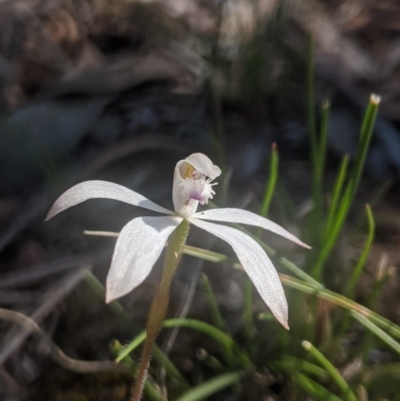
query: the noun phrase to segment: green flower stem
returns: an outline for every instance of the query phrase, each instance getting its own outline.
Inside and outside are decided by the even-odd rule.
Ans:
[[[164,263],[164,269],[160,284],[151,305],[146,330],[147,334],[138,371],[135,386],[130,399],[133,401],[140,401],[145,383],[150,362],[153,345],[161,328],[169,303],[170,293],[170,289],[173,276],[181,258],[189,231],[190,224],[185,218],[171,235],[169,239],[169,243],[166,252]]]
[[[308,341],[303,341],[302,344],[303,348],[309,352],[327,371],[343,393],[348,401],[357,401],[357,397],[355,395],[352,391],[348,384],[340,374],[338,371],[324,355]]]

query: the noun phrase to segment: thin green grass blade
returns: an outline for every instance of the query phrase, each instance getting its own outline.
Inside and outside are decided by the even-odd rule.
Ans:
[[[240,348],[231,337],[215,327],[205,322],[193,319],[181,318],[177,318],[175,319],[170,319],[165,321],[163,325],[164,328],[184,327],[203,332],[214,339],[222,346],[227,362],[232,363],[237,366],[248,367],[252,364],[248,357]],[[231,361],[233,357],[234,361]]]
[[[352,391],[349,385],[338,371],[332,364],[314,345],[307,341],[303,341],[302,344],[303,348],[311,354],[329,374],[343,394],[344,397],[349,401],[357,401],[357,397]]]
[[[321,111],[321,123],[319,139],[316,145],[317,149],[316,150],[315,161],[313,158],[313,174],[312,178],[313,184],[313,208],[311,214],[311,221],[310,228],[311,232],[310,239],[316,249],[319,249],[322,241],[321,235],[320,235],[322,227],[321,225],[322,221],[323,205],[323,181],[325,166],[326,150],[328,131],[328,124],[330,112],[330,103],[327,101],[323,103]]]
[[[318,155],[319,179],[319,185],[321,185],[323,179],[323,175],[325,168],[326,153],[327,149],[328,130],[329,122],[331,107],[330,101],[327,100],[323,102],[321,110],[321,117],[320,138],[320,142],[317,157]],[[321,192],[323,187],[320,187]]]
[[[370,97],[369,105],[368,105],[362,125],[361,129],[360,138],[360,143],[359,150],[357,153],[355,164],[351,179],[352,197],[354,197],[354,195],[360,182],[365,163],[366,158],[372,136],[373,131],[381,100],[380,96],[373,94]]]
[[[277,148],[276,143],[273,143],[272,146],[271,158],[270,165],[269,174],[261,206],[260,211],[260,216],[267,217],[269,209],[275,189],[276,184],[278,176],[279,157]]]
[[[332,195],[332,200],[330,204],[326,225],[324,232],[324,241],[331,230],[340,198],[347,173],[349,162],[349,156],[347,153],[343,158],[339,168],[337,177],[333,188]]]
[[[383,330],[373,323],[368,319],[364,316],[358,312],[352,311],[350,315],[377,337],[379,338],[387,345],[400,355],[400,344],[396,341],[389,335]]]
[[[186,245],[185,244],[184,253],[184,254],[202,259],[208,261],[216,263],[222,263],[229,262],[234,263],[234,261],[227,256],[216,252],[192,246]]]
[[[353,272],[350,282],[346,291],[346,294],[349,299],[354,299],[354,292],[360,276],[365,265],[367,259],[374,239],[375,227],[375,222],[374,218],[373,213],[369,205],[366,205],[366,212],[368,224],[368,232],[367,239],[363,248],[363,250],[356,266]],[[341,339],[344,334],[348,329],[351,323],[351,318],[348,314],[344,317],[339,317],[341,321],[340,325],[341,327],[337,334],[338,347]]]
[[[309,394],[317,400],[322,401],[344,401],[340,398],[328,391],[327,389],[305,375],[299,372],[294,372],[293,378],[298,385]]]
[[[222,316],[217,303],[215,295],[210,283],[207,275],[203,273],[202,278],[202,283],[210,310],[213,323],[219,330],[224,330],[224,324]]]
[[[248,357],[234,341],[234,340],[222,331],[207,323],[198,320],[185,318],[177,318],[175,319],[170,319],[163,322],[163,328],[170,328],[181,327],[193,329],[202,332],[206,334],[218,342],[223,348],[225,359],[230,363],[232,362],[236,365],[247,367],[251,365],[251,361]],[[125,347],[116,359],[116,362],[120,362],[144,341],[146,337],[146,333],[142,332],[130,343]]]
[[[235,384],[240,382],[245,373],[242,371],[237,371],[239,372],[226,373],[204,382],[190,390],[185,393],[176,399],[174,401],[198,401],[208,399],[211,395],[215,394],[223,389],[234,385]]]
[[[110,344],[110,348],[114,356],[116,357],[122,352],[123,348],[122,344],[116,339],[113,339]],[[127,356],[123,362],[131,371],[133,373],[135,373],[136,369],[136,365],[133,360],[130,356]]]
[[[375,312],[353,301],[342,295],[326,289],[319,290],[307,283],[298,279],[280,273],[280,278],[283,284],[291,288],[299,290],[299,291],[317,296],[343,308],[350,311],[354,311],[358,312],[380,327],[382,328],[395,337],[400,338],[400,327],[391,321],[381,316]]]
[[[388,268],[387,263],[383,259],[379,265],[377,270],[376,279],[373,284],[368,297],[366,303],[372,311],[376,311],[379,302],[379,298],[381,293],[388,278]],[[362,344],[363,352],[364,359],[367,359],[369,351],[373,346],[373,334],[370,330],[366,335]]]
[[[360,182],[364,166],[378,111],[381,98],[376,95],[371,95],[368,107],[366,111],[361,129],[359,148],[357,154],[350,181],[341,200],[337,213],[333,220],[334,222],[332,227],[327,236],[327,238],[314,266],[312,270],[312,276],[317,279],[320,280],[322,276],[323,266],[330,254],[336,242],[338,236],[343,226],[344,222],[354,198]]]
[[[337,238],[341,230],[351,204],[350,198],[351,192],[350,185],[346,189],[339,206],[337,213],[334,217],[334,222],[331,230],[328,235],[314,265],[311,276],[320,282],[322,278],[322,273],[324,264],[328,258],[333,248],[336,243]]]
[[[129,358],[130,353],[131,353],[135,350],[145,341],[146,337],[146,332],[144,331],[138,335],[128,344],[122,347],[115,361],[118,363],[124,360],[126,359],[124,358]]]
[[[375,229],[375,222],[374,218],[373,213],[369,205],[366,205],[366,212],[368,224],[368,235],[361,255],[352,275],[347,292],[347,294],[350,299],[353,299],[354,291],[357,283],[364,267],[367,259],[374,239]]]
[[[280,360],[272,363],[268,365],[268,368],[285,372],[291,374],[294,372],[302,371],[303,373],[308,374],[315,376],[321,380],[327,380],[328,376],[327,372],[323,368],[319,366],[304,360],[293,357],[289,355],[284,355]]]

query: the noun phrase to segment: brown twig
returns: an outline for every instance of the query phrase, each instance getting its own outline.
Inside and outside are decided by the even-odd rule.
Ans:
[[[61,300],[65,298],[70,291],[75,288],[87,272],[86,267],[73,272],[64,277],[49,289],[43,296],[41,304],[33,313],[30,318],[35,321],[40,321],[48,315]],[[31,331],[24,328],[17,331],[11,329],[7,335],[3,337],[2,343],[4,345],[0,351],[0,365],[4,364],[7,360],[23,343],[29,335]]]
[[[117,364],[111,361],[84,361],[68,357],[50,338],[39,326],[33,319],[21,313],[2,308],[0,308],[0,318],[17,324],[23,327],[25,332],[35,333],[41,337],[45,341],[49,348],[52,359],[61,366],[68,370],[69,370],[79,373],[95,373],[108,371],[119,372],[129,374],[130,370],[122,364]]]

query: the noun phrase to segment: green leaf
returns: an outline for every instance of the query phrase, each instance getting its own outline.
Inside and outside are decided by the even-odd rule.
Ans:
[[[302,373],[297,372],[293,374],[293,378],[297,384],[305,390],[309,394],[317,400],[322,401],[342,401],[344,400],[330,392],[324,387],[319,384]]]
[[[239,371],[237,372],[227,373],[216,377],[205,382],[199,385],[188,391],[176,399],[174,401],[197,401],[204,400],[223,389],[233,385],[239,382],[244,375],[244,371]]]
[[[389,335],[383,330],[373,323],[368,319],[364,316],[358,312],[352,311],[351,313],[352,317],[356,319],[357,321],[383,341],[386,344],[400,355],[400,344],[396,341]]]
[[[343,377],[339,372],[332,364],[314,345],[307,341],[303,341],[302,344],[303,348],[309,352],[320,364],[327,372],[332,378],[348,401],[357,401],[357,397],[355,395],[352,391],[350,387]]]

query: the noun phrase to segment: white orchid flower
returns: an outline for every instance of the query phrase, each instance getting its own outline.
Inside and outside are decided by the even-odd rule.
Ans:
[[[222,239],[231,245],[244,269],[247,273],[264,301],[281,324],[288,329],[288,306],[278,274],[268,256],[256,241],[238,229],[205,221],[210,220],[219,222],[238,223],[261,227],[280,235],[304,247],[310,247],[280,226],[267,219],[242,209],[228,208],[208,210],[196,213],[199,203],[204,206],[215,193],[212,187],[218,183],[212,183],[221,173],[220,168],[212,163],[208,157],[200,153],[195,153],[177,163],[174,174],[173,189],[173,201],[175,212],[158,205],[145,197],[121,185],[104,181],[89,181],[78,184],[68,190],[57,199],[47,215],[46,221],[68,208],[93,198],[101,198],[114,199],[167,215],[160,217],[137,217],[124,226],[117,240],[106,284],[106,302],[110,302],[125,295],[141,284],[146,279],[161,253],[170,235],[185,218],[192,224]]]

